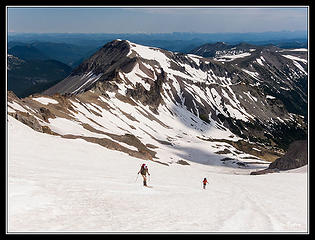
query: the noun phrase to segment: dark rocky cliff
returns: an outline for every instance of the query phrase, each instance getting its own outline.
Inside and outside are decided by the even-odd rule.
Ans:
[[[289,148],[287,152],[284,156],[277,159],[272,163],[269,165],[269,169],[272,169],[287,170],[301,167],[307,164],[308,164],[308,144],[307,140],[299,140],[301,141],[296,141],[290,144]]]

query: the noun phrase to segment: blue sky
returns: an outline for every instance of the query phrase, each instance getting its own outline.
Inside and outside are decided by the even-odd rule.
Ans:
[[[235,32],[241,33],[248,32],[285,31],[307,30],[308,17],[307,16],[308,11],[306,7],[267,7],[248,7],[244,8],[236,7],[201,7],[197,8],[185,7],[152,7],[148,8],[144,7],[88,7],[90,8],[76,7],[61,8],[55,7],[9,7],[7,9],[8,32],[25,33],[159,33],[182,32],[216,33]]]

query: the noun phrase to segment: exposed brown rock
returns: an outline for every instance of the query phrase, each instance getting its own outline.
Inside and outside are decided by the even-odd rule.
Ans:
[[[191,165],[189,163],[183,160],[179,160],[175,163],[182,165]]]
[[[30,113],[20,112],[22,111],[17,111],[14,113],[7,113],[19,121],[35,130],[35,131],[42,132],[43,132],[42,126],[40,125],[38,121],[34,116],[29,114]]]

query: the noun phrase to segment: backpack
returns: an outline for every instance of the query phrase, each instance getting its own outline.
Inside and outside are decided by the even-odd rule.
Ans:
[[[147,166],[142,166],[140,172],[142,175],[146,175],[147,171],[148,171]]]

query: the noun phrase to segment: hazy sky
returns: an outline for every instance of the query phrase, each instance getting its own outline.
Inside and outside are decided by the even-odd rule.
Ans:
[[[196,8],[178,7],[174,8],[166,7],[152,7],[148,8],[140,7],[80,7],[59,8],[57,7],[43,7],[39,8],[31,7],[8,7],[7,12],[8,32],[27,33],[112,33],[159,33],[182,32],[219,33],[220,32],[242,32],[288,31],[303,30],[307,30],[308,18],[308,11],[307,7],[281,7],[276,8],[260,7],[251,8],[213,7],[202,7]]]

